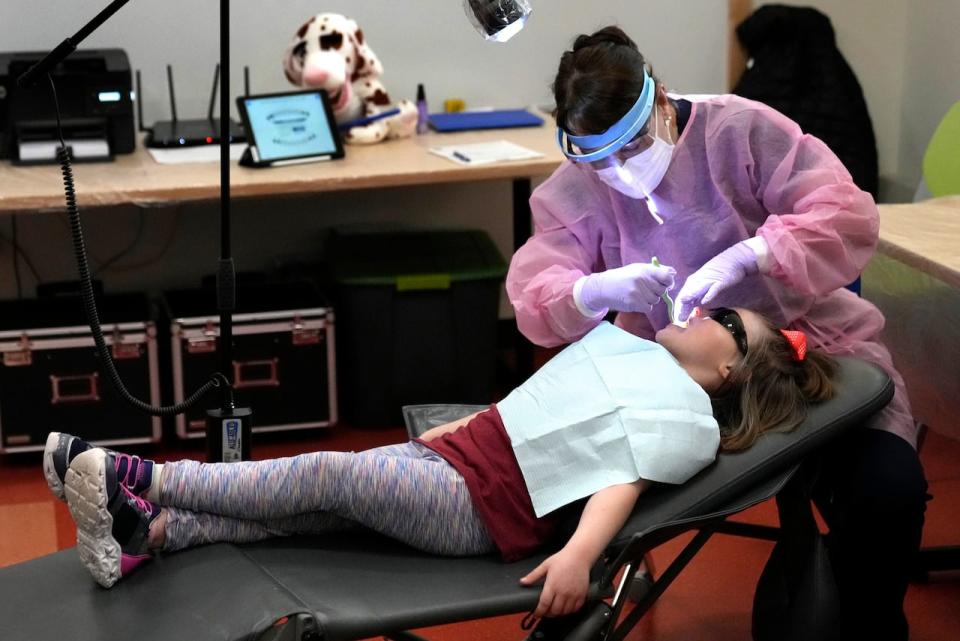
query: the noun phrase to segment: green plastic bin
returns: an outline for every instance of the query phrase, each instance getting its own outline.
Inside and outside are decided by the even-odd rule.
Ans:
[[[338,375],[341,410],[346,423],[359,426],[400,425],[402,405],[426,403],[491,403],[495,384],[497,324],[500,288],[507,264],[489,237],[483,231],[461,230],[456,231],[334,232],[326,249],[335,290],[335,310],[338,326]]]

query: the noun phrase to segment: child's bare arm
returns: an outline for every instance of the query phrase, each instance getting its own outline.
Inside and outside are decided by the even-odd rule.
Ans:
[[[630,514],[640,493],[650,486],[650,482],[642,479],[633,483],[612,486],[598,492],[587,501],[575,533],[561,550],[547,559],[520,581],[525,585],[530,585],[547,576],[536,611],[535,616],[556,616],[576,611],[583,605],[589,585],[589,571],[604,549],[623,526]]]
[[[461,419],[432,428],[424,433],[419,437],[420,439],[428,442],[444,434],[450,433],[455,431],[466,424],[481,412],[476,412]]]
[[[563,549],[567,549],[588,560],[591,566],[600,556],[606,547],[623,526],[630,515],[639,495],[652,484],[648,481],[641,479],[633,483],[611,486],[594,494],[587,502],[582,513],[577,529]]]

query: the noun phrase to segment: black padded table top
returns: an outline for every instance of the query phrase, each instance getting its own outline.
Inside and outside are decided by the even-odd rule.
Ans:
[[[265,542],[244,548],[250,557],[289,590],[297,594],[316,616],[325,639],[355,639],[413,628],[532,610],[539,599],[539,590],[521,587],[517,581],[547,557],[546,553],[507,565],[493,555],[459,558],[440,557],[414,551],[403,545],[373,534],[352,535],[326,539],[316,538]]]
[[[531,610],[537,602],[539,590],[520,587],[517,581],[544,558],[546,553],[512,564],[503,564],[495,557],[447,558],[430,556],[372,534],[346,536],[281,539],[245,546],[217,544],[165,556],[107,590],[99,588],[83,568],[72,549],[0,570],[0,640],[110,641],[124,634],[141,641],[156,639],[225,640],[255,639],[281,617],[296,613],[314,615],[324,640],[356,639],[411,628]],[[720,455],[719,460],[683,486],[659,487],[642,496],[632,517],[612,546],[614,553],[636,535],[669,529],[685,519],[717,513],[732,513],[769,495],[768,489],[803,458],[842,430],[854,427],[889,401],[894,389],[887,374],[859,360],[840,359],[838,397],[812,411],[808,420],[792,434],[768,434],[746,452]]]
[[[301,602],[249,560],[242,549],[228,544],[218,544],[164,557],[125,579],[109,590],[99,587],[81,564],[74,548],[0,570],[0,638],[4,641],[121,641],[127,638],[138,641],[161,639],[198,641],[203,639],[230,640],[247,639],[269,627],[280,614],[305,610]]]

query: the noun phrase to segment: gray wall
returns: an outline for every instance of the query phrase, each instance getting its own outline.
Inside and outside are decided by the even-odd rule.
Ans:
[[[534,14],[527,28],[506,45],[484,43],[462,14],[461,0],[278,2],[235,1],[231,4],[233,91],[241,89],[243,63],[250,65],[254,93],[289,89],[279,64],[282,52],[296,28],[309,16],[323,11],[342,12],[358,21],[387,70],[383,80],[395,98],[412,97],[417,82],[423,82],[435,107],[446,97],[463,97],[469,105],[508,107],[547,103],[550,85],[560,55],[576,35],[612,23],[620,24],[636,39],[668,86],[682,92],[722,92],[726,60],[726,1],[694,0],[671,4],[629,1],[533,0]],[[324,230],[333,224],[391,222],[423,227],[486,228],[507,257],[512,250],[510,184],[496,181],[477,184],[359,191],[304,198],[238,202],[234,207],[235,252],[240,269],[268,269],[282,261],[316,256]],[[168,117],[164,64],[174,64],[180,117],[205,114],[213,67],[218,57],[218,2],[133,0],[83,44],[92,47],[119,46],[127,50],[134,68],[141,69],[146,83],[142,91],[147,122]],[[189,286],[215,267],[218,222],[216,206],[208,205],[144,211],[144,233],[134,250],[101,275],[112,291]],[[0,7],[0,50],[47,50],[71,34],[107,4],[108,0],[2,0]],[[18,216],[19,238],[44,280],[72,278],[75,270],[63,215]],[[137,236],[141,213],[133,207],[86,211],[85,223],[94,266],[129,245]],[[0,298],[14,296],[10,246],[0,241]],[[21,269],[25,290],[31,293],[34,281],[25,267]],[[0,233],[9,236],[11,217],[0,218]]]
[[[772,3],[758,2],[754,4],[786,4],[813,7],[829,16],[835,32],[838,46],[858,78],[864,93],[875,131],[883,199],[895,198],[896,194],[887,193],[891,184],[898,180],[900,117],[904,77],[903,68],[906,40],[906,25],[909,5],[908,0],[778,0]]]
[[[838,45],[858,77],[864,91],[876,134],[879,162],[881,202],[899,202],[912,200],[920,178],[922,158],[929,140],[946,111],[960,99],[960,39],[957,35],[960,24],[960,3],[954,0],[776,0],[782,3],[815,7],[830,17],[836,33]],[[768,3],[756,0],[754,6]]]
[[[960,4],[955,0],[925,0],[912,3],[906,24],[906,56],[904,64],[903,93],[899,134],[899,159],[898,182],[909,190],[914,189],[920,179],[922,160],[928,142],[942,118],[953,104],[960,100],[960,9]]]
[[[474,31],[462,13],[461,0],[378,0],[273,1],[234,0],[231,5],[231,50],[234,88],[241,88],[241,65],[250,65],[254,91],[289,89],[280,65],[282,53],[296,29],[312,14],[337,11],[357,20],[386,69],[385,84],[398,97],[413,97],[417,82],[425,82],[429,96],[439,103],[443,97],[458,96],[475,105],[513,106],[544,102],[559,56],[575,34],[617,22],[636,38],[642,49],[656,64],[659,74],[679,88],[706,92],[721,90],[725,56],[726,0],[691,0],[671,4],[622,0],[603,0],[591,3],[580,0],[533,0],[534,14],[526,29],[506,46],[485,43]],[[205,114],[213,68],[218,58],[218,3],[214,0],[133,0],[85,42],[85,46],[120,46],[127,50],[133,66],[142,70],[145,79],[144,100],[146,121],[168,117],[164,64],[174,64],[178,94],[178,107],[183,114]],[[3,0],[0,6],[0,50],[47,49],[58,43],[106,5],[109,0]]]

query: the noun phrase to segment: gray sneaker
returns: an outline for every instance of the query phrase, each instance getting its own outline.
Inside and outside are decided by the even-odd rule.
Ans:
[[[72,461],[81,453],[97,447],[90,443],[70,434],[55,432],[51,432],[48,436],[45,447],[43,459],[43,470],[49,488],[58,499],[65,500],[64,487],[66,473]],[[144,496],[151,485],[154,461],[134,455],[124,454],[105,449],[114,464],[118,481],[137,496]]]
[[[114,455],[101,448],[92,448],[77,455],[68,468],[65,489],[69,509],[77,527],[77,550],[83,564],[101,586],[108,588],[153,558],[148,543],[151,523],[161,515],[161,507],[137,496],[119,481]]]

